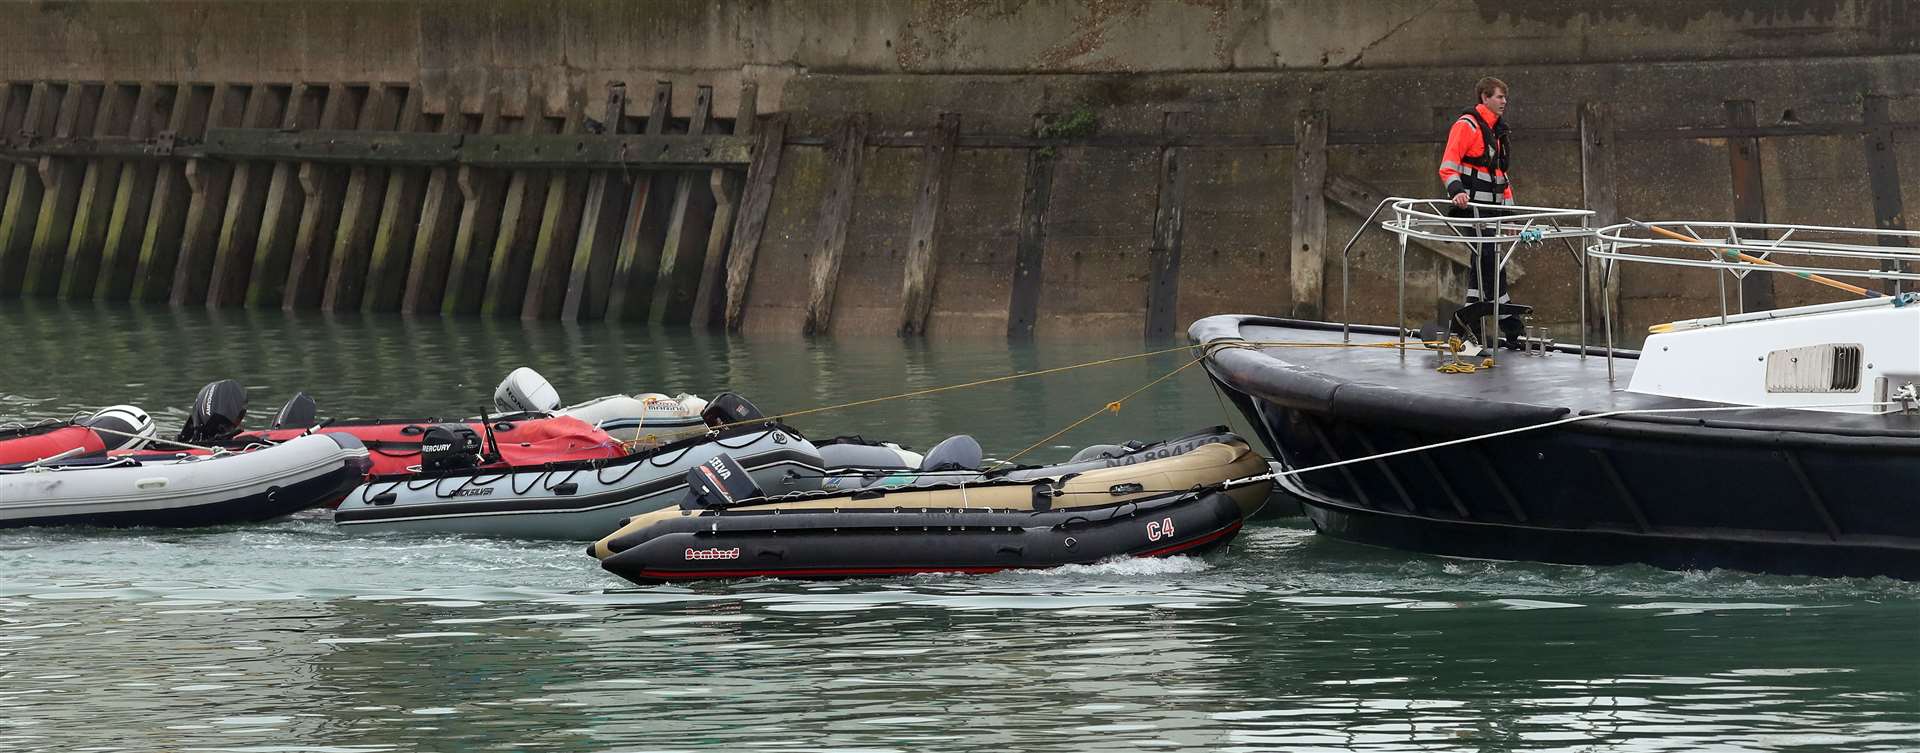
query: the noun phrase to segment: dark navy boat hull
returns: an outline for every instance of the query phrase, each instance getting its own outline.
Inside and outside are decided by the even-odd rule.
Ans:
[[[1920,579],[1920,515],[1907,491],[1920,487],[1920,437],[1910,416],[1838,417],[1780,422],[1767,416],[1732,413],[1710,418],[1645,415],[1596,419],[1300,474],[1285,481],[1318,531],[1343,539],[1411,551],[1455,556],[1597,565],[1640,563],[1671,569],[1725,568],[1768,573]],[[1256,427],[1263,444],[1288,468],[1303,468],[1556,420],[1581,412],[1621,409],[1619,405],[1509,403],[1502,394],[1476,400],[1395,388],[1390,368],[1361,383],[1243,349],[1227,358],[1209,358],[1209,372]],[[1542,359],[1536,368],[1593,368],[1565,354]],[[1315,324],[1253,319],[1260,325],[1311,333]],[[1205,319],[1193,328],[1196,341],[1219,341],[1220,331],[1204,332]],[[1606,399],[1642,400],[1613,391]],[[1421,360],[1410,369],[1431,370]]]
[[[613,543],[614,554],[601,561],[606,570],[637,583],[764,577],[822,579],[938,572],[980,573],[1092,563],[1112,557],[1157,557],[1204,553],[1227,543],[1241,528],[1245,515],[1233,499],[1219,491],[1175,495],[1159,501],[1040,512],[994,512],[953,509],[922,511],[836,511],[728,514],[670,519]]]

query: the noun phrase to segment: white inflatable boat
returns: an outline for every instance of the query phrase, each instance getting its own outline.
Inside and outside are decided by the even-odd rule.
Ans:
[[[370,465],[366,448],[357,438],[342,433],[305,436],[257,451],[206,456],[154,454],[109,458],[101,457],[0,466],[0,527],[59,525],[189,527],[267,520],[329,503],[360,483]]]

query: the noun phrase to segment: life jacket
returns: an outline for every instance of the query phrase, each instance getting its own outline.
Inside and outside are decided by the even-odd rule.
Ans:
[[[1457,160],[1460,166],[1458,177],[1472,201],[1483,203],[1502,203],[1509,186],[1510,147],[1507,124],[1504,118],[1493,124],[1485,122],[1475,105],[1464,110],[1459,119],[1479,135],[1483,146],[1482,154],[1477,156],[1462,153]]]

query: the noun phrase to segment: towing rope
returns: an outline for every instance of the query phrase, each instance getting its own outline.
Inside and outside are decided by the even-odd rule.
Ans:
[[[1625,409],[1573,416],[1536,424],[1475,435],[1300,468],[1267,473],[1223,482],[1224,487],[1228,488],[1311,472],[1420,452],[1591,420],[1626,415],[1640,415],[1737,411],[1814,409],[1825,408],[1905,406],[1907,401],[1876,401],[1862,403],[1767,406],[1724,406],[1680,408]],[[1899,411],[1879,411],[1879,415]]]
[[[985,470],[989,472],[1002,465],[1008,465],[1027,453],[1104,413],[1119,413],[1126,401],[1204,360],[1207,356],[1203,355],[1189,361],[1136,389],[1119,399],[1110,402],[1105,405],[1003,460],[999,460]]]
[[[1023,372],[837,404],[801,410],[722,424],[714,428],[779,421],[794,417],[844,409],[1045,375],[1192,350],[1203,346],[1188,345],[1113,357],[1028,372]],[[1444,343],[1430,343],[1422,341],[1409,341],[1403,345],[1397,342],[1364,343],[1279,341],[1230,341],[1207,346],[1209,354],[1214,348],[1233,347],[1258,348],[1307,348],[1324,347],[1393,349],[1403,347],[1429,348]],[[1107,404],[1109,408],[1129,398],[1125,398]],[[1204,359],[1204,355],[1195,358],[1194,363]],[[1164,376],[1148,385],[1164,380]],[[1184,369],[1189,363],[1175,370]]]

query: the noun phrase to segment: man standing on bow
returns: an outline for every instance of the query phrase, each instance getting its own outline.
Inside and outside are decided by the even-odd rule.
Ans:
[[[1509,176],[1510,151],[1507,123],[1504,118],[1508,102],[1508,85],[1498,78],[1486,77],[1478,81],[1475,88],[1478,104],[1465,110],[1452,124],[1438,171],[1438,175],[1453,206],[1449,214],[1456,217],[1497,216],[1500,210],[1480,208],[1473,205],[1511,206],[1515,203]],[[1498,250],[1495,244],[1474,244],[1472,266],[1473,276],[1465,296],[1468,304],[1490,299],[1493,290],[1498,289],[1500,304],[1509,302],[1504,270],[1498,263]],[[1500,317],[1500,330],[1511,341],[1516,341],[1524,326],[1516,313]],[[1478,336],[1478,320],[1467,325]],[[1489,228],[1481,234],[1491,236],[1495,232]]]

